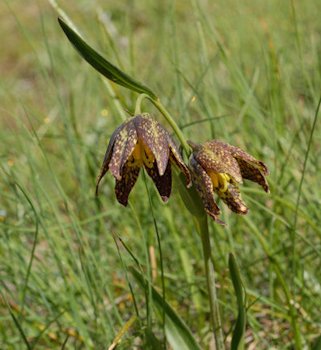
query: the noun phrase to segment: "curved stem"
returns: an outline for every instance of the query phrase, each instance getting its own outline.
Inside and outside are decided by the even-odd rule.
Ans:
[[[135,115],[141,114],[141,107],[142,101],[146,98],[150,98],[148,94],[143,93],[139,95],[136,101],[135,110]]]
[[[182,132],[179,127],[166,109],[159,100],[155,100],[151,98],[150,99],[151,101],[155,106],[163,115],[172,128],[180,142],[183,148],[187,155],[188,157],[191,153],[191,149],[186,140]]]
[[[210,312],[213,335],[215,340],[216,350],[225,350],[222,328],[221,320],[219,310],[219,306],[216,289],[215,282],[215,273],[214,266],[211,255],[211,245],[208,228],[208,223],[206,214],[204,212],[204,216],[197,218],[198,228],[199,232],[201,236],[205,267],[207,286],[209,296],[210,308]]]
[[[160,101],[159,99],[154,99],[150,96],[144,93],[143,93],[138,96],[138,97],[136,101],[135,111],[135,115],[140,114],[141,112],[141,106],[142,102],[145,98],[150,100],[154,105],[162,114],[170,125],[180,142],[187,156],[189,156],[191,152],[191,149],[186,140],[181,130],[173,118]]]

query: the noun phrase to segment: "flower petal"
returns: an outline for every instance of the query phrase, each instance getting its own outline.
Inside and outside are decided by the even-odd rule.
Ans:
[[[265,191],[269,193],[269,186],[265,177],[269,173],[267,166],[263,163],[239,148],[234,146],[230,146],[230,150],[232,155],[237,161],[240,167],[242,176],[243,178],[257,183],[262,186]]]
[[[218,190],[216,192],[220,198],[224,201],[231,210],[236,213],[245,215],[248,211],[247,207],[243,201],[238,187],[237,184],[230,183],[228,184],[228,188],[227,190],[223,192]]]
[[[185,176],[186,180],[186,184],[187,188],[191,188],[192,182],[191,175],[188,168],[184,162],[184,161],[175,143],[172,139],[169,135],[168,140],[170,151],[170,159],[182,172]]]
[[[144,113],[144,114],[136,116],[134,120],[138,138],[143,141],[144,144],[147,145],[155,157],[158,169],[159,175],[162,176],[165,172],[168,163],[169,157],[168,136],[169,136],[168,132],[156,121],[150,118],[149,115]]]
[[[239,183],[242,183],[242,178],[240,169],[237,161],[231,154],[229,150],[229,145],[217,140],[214,140],[203,143],[205,144],[198,146],[197,144],[196,151],[194,151],[194,156],[196,160],[203,168],[207,172],[212,171],[216,173],[222,173],[227,174],[233,178],[233,180]]]
[[[121,178],[122,169],[124,165],[133,151],[137,143],[137,134],[134,123],[133,124],[133,119],[129,119],[128,121],[123,124],[123,129],[119,130],[115,138],[112,156],[109,164],[109,168],[114,177],[118,180],[122,179]]]
[[[153,167],[149,168],[150,167],[145,167],[146,170],[148,174],[152,179],[156,186],[161,197],[164,202],[167,202],[170,196],[171,192],[171,185],[172,181],[171,174],[171,165],[169,161],[168,163],[165,172],[162,176],[159,173],[156,162],[153,162]]]
[[[206,213],[212,217],[216,221],[222,223],[218,218],[219,213],[220,215],[220,210],[214,200],[214,195],[212,181],[203,168],[196,160],[193,155],[190,160],[191,171],[194,185],[195,185],[196,189],[200,196],[203,202]]]
[[[97,178],[96,185],[96,195],[98,195],[98,190],[99,184],[101,180],[109,169],[109,164],[112,156],[113,146],[114,148],[115,139],[120,130],[123,128],[123,125],[121,125],[115,130],[111,136],[106,152],[104,158],[100,171],[100,172]]]
[[[259,167],[263,175],[268,175],[269,173],[267,166],[261,161],[258,160],[246,152],[239,148],[238,147],[229,145],[230,147],[230,151],[234,158],[241,159],[248,163],[255,165],[258,169]]]
[[[139,167],[128,166],[128,162],[124,164],[120,180],[116,179],[116,183],[115,190],[116,197],[119,203],[125,206],[127,206],[128,200],[129,195],[132,189],[135,184],[138,177],[140,171]]]
[[[236,158],[239,164],[243,178],[257,183],[262,186],[262,188],[266,191],[264,192],[269,192],[269,186],[265,177],[263,174],[261,169],[256,167],[256,164],[247,163],[244,159]]]

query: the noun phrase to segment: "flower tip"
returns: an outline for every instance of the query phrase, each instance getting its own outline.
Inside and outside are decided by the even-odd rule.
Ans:
[[[128,200],[120,200],[118,197],[117,200],[122,206],[127,207],[128,203]]]
[[[262,173],[266,176],[266,175],[270,175],[268,174],[270,173],[268,168],[264,162],[260,161],[259,160],[259,165],[260,163]]]
[[[243,215],[244,215],[248,214],[249,210],[246,206],[242,205],[238,208],[238,214]]]
[[[205,212],[217,223],[223,226],[225,226],[226,225],[224,221],[220,220],[218,217],[219,214],[220,216],[220,211],[217,211],[215,214],[213,211],[206,208],[205,207]]]
[[[168,196],[161,196],[161,198],[164,203],[168,202],[169,198]]]
[[[226,226],[226,223],[223,221],[217,218],[216,217],[215,222],[222,226]]]
[[[95,192],[95,196],[98,196],[99,195],[98,191],[99,193],[99,185],[102,178],[101,174],[97,179],[96,183]]]

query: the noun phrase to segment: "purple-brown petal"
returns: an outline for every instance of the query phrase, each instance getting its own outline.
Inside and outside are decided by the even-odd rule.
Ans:
[[[240,169],[238,163],[229,151],[229,145],[223,143],[219,141],[213,140],[205,143],[196,148],[194,152],[194,156],[197,161],[203,168],[207,172],[223,173],[232,176],[233,180],[239,183],[242,183],[242,178]]]
[[[163,175],[162,176],[159,174],[156,162],[154,162],[152,167],[150,168],[145,166],[145,168],[148,174],[152,179],[155,184],[158,191],[161,197],[164,202],[167,202],[170,196],[171,192],[172,177],[171,176],[171,165],[169,161],[166,168],[166,169]]]
[[[262,188],[266,191],[264,192],[269,192],[269,186],[265,177],[260,169],[255,167],[254,165],[243,160],[244,159],[237,158],[241,171],[242,175],[243,178],[257,183],[262,186]]]
[[[119,203],[125,206],[127,206],[128,200],[129,195],[132,189],[135,184],[138,177],[140,171],[139,167],[128,166],[128,162],[124,164],[120,180],[116,179],[116,183],[115,190],[116,197]]]
[[[240,167],[242,176],[243,178],[257,183],[262,186],[265,191],[269,193],[269,186],[265,177],[269,173],[267,166],[263,162],[258,160],[246,152],[235,146],[230,146],[230,150],[232,155],[237,161]]]
[[[239,148],[238,147],[229,145],[232,156],[238,159],[241,159],[245,161],[246,163],[253,164],[253,166],[257,167],[261,171],[263,175],[268,175],[269,173],[267,166],[261,161],[258,160],[246,152]]]
[[[212,181],[203,168],[195,159],[192,155],[190,160],[190,164],[193,182],[202,200],[206,213],[210,216],[216,221],[222,224],[222,221],[218,219],[219,213],[220,215],[220,210],[214,200],[214,195]]]
[[[228,188],[225,192],[217,191],[216,192],[218,195],[227,205],[233,212],[244,215],[247,214],[248,210],[247,206],[246,206],[241,197],[241,195],[238,187],[236,183],[228,183]]]
[[[118,132],[115,138],[113,150],[111,159],[109,164],[109,168],[114,177],[118,180],[122,179],[121,178],[122,169],[124,165],[132,153],[137,143],[137,134],[133,120],[132,118],[123,124],[123,128]]]
[[[170,150],[170,159],[182,172],[185,176],[186,180],[186,184],[187,188],[190,188],[192,184],[192,180],[190,172],[183,159],[175,143],[169,135],[168,142]]]
[[[148,114],[143,114],[135,117],[135,126],[137,131],[137,135],[140,140],[142,140],[145,145],[147,145],[153,154],[156,160],[158,171],[161,176],[164,174],[168,164],[169,156],[168,138],[169,134],[158,122],[150,118]]]
[[[96,185],[96,195],[98,195],[98,192],[99,184],[101,180],[109,169],[109,164],[111,159],[115,141],[115,139],[117,135],[123,127],[123,125],[121,125],[115,130],[111,136],[106,152],[104,158],[100,171],[100,172],[97,178]]]

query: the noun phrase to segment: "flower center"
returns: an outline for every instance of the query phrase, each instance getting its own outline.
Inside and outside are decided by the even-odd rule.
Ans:
[[[129,162],[129,166],[136,166],[141,167],[144,165],[148,168],[152,168],[155,158],[152,152],[149,147],[144,144],[141,140],[139,140],[136,145],[130,157]]]
[[[218,191],[223,193],[227,191],[228,187],[228,183],[230,182],[230,176],[224,173],[219,173],[211,172],[209,175],[212,181],[213,186],[214,190],[218,190]]]

